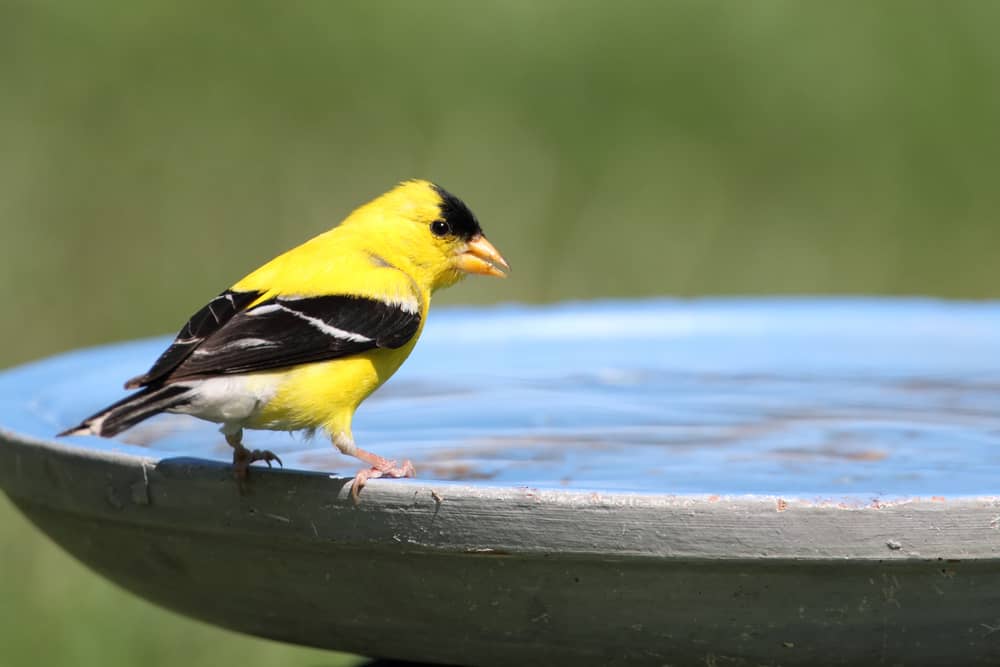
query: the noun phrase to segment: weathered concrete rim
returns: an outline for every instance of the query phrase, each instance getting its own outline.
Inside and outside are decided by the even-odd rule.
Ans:
[[[195,458],[155,459],[108,451],[91,450],[0,430],[0,484],[10,497],[54,510],[165,529],[300,541],[304,548],[383,548],[483,555],[734,561],[827,560],[906,561],[1000,559],[1000,497],[916,498],[866,504],[769,496],[731,496],[601,493],[447,483],[430,480],[373,480],[363,493],[363,502],[356,508],[349,498],[349,478],[301,470],[255,470],[249,495],[239,495],[225,463]]]

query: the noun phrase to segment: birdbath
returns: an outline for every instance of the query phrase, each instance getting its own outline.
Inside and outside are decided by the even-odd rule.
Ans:
[[[998,664],[1000,649],[1000,305],[912,300],[829,300],[643,301],[436,311],[410,362],[358,412],[354,431],[359,444],[386,457],[415,461],[417,479],[371,481],[355,506],[348,485],[359,463],[340,456],[324,438],[248,431],[247,444],[279,453],[285,469],[254,468],[242,494],[231,475],[229,447],[212,425],[184,416],[159,416],[113,440],[51,436],[122,395],[121,381],[144,370],[168,341],[160,338],[79,351],[0,373],[0,486],[37,527],[93,569],[145,599],[220,626],[287,642],[400,659],[460,665],[561,664]]]

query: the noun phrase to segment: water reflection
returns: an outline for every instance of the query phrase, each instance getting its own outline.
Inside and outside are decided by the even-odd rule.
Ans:
[[[683,332],[633,333],[634,341],[607,340],[605,329],[574,328],[571,344],[560,345],[555,332],[579,311],[586,321],[616,316],[615,336],[627,330],[620,321],[653,322],[655,312],[676,310],[682,306],[657,302],[517,310],[448,312],[429,331],[405,369],[360,409],[354,428],[359,443],[385,456],[413,459],[421,477],[449,481],[562,488],[679,493],[762,493],[813,497],[851,495],[931,495],[993,493],[1000,470],[1000,342],[986,334],[978,311],[973,334],[961,335],[961,317],[950,326],[886,336],[893,308],[867,309],[867,325],[848,322],[828,331],[800,320],[824,320],[822,301],[809,309],[770,306],[771,321],[754,315],[752,332],[719,329],[724,312],[705,315],[711,331],[699,332],[697,314],[706,304],[683,306],[692,311]],[[124,378],[154,355],[162,340],[89,351],[36,368],[34,394],[24,427],[47,438],[61,424],[116,396],[107,378]],[[164,416],[137,427],[116,441],[76,440],[85,446],[147,451],[153,455],[198,456],[227,460],[230,451],[213,426],[187,417]],[[340,457],[324,438],[250,431],[247,442],[276,451],[289,467],[351,474],[357,462]],[[492,331],[508,331],[492,347],[449,339],[449,320],[468,328],[470,320]],[[76,385],[69,389],[58,365],[75,365]],[[910,304],[904,310],[938,308],[940,304]],[[80,382],[92,384],[94,392],[80,395]]]

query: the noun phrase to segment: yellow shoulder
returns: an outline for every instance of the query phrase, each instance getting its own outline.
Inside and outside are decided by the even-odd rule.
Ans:
[[[412,277],[383,258],[366,250],[363,243],[355,243],[350,234],[337,234],[341,228],[335,228],[271,260],[233,285],[234,291],[258,291],[262,293],[261,301],[277,296],[317,296],[333,294],[344,294],[374,298],[385,301],[404,303],[416,302],[421,312],[425,312],[427,299]]]

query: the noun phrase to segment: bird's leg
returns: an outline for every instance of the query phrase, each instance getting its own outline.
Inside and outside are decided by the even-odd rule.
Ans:
[[[281,459],[269,450],[248,449],[242,443],[243,428],[239,429],[233,432],[223,431],[227,442],[233,449],[233,472],[242,489],[247,476],[249,466],[256,461],[264,461],[270,469],[272,460],[283,466]]]
[[[411,461],[406,460],[399,466],[395,460],[389,460],[357,447],[351,436],[345,433],[341,433],[333,438],[334,445],[344,454],[355,457],[368,464],[371,468],[359,471],[355,476],[350,493],[356,505],[359,501],[359,494],[369,479],[384,477],[397,478],[407,478],[415,476],[415,469]]]

